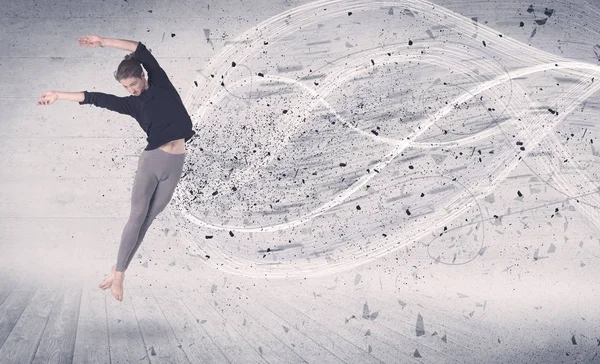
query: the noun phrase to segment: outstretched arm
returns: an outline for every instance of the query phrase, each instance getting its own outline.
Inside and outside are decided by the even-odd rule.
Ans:
[[[137,41],[125,40],[113,38],[103,38],[98,36],[92,35],[86,35],[78,40],[79,46],[99,47],[111,47],[129,51],[134,53],[137,47],[138,43]]]
[[[137,118],[137,107],[133,96],[123,97],[118,97],[114,95],[97,92],[90,92],[86,91],[80,92],[68,92],[48,91],[43,94],[37,104],[38,105],[46,105],[54,103],[58,99],[74,101],[78,101],[80,105],[89,104],[127,115]]]
[[[84,101],[85,96],[83,92],[68,92],[48,91],[43,94],[40,99],[36,105],[46,105],[54,103],[57,100],[66,100],[80,102]]]

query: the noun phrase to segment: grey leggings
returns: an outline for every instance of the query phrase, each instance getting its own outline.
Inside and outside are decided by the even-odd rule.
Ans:
[[[144,151],[139,159],[132,191],[131,212],[123,232],[117,258],[116,271],[123,272],[127,269],[142,241],[149,227],[158,214],[166,208],[172,197],[182,173],[186,153],[180,154],[171,154],[157,148],[153,150]]]

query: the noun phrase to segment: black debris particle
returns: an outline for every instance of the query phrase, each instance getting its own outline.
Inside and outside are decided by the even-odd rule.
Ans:
[[[554,115],[555,115],[559,114],[554,110],[550,108],[548,108],[548,111]]]
[[[212,196],[216,196],[218,194],[218,190],[215,190],[212,194]]]
[[[372,66],[373,65],[375,65],[375,63],[373,59],[371,59]]]
[[[286,110],[285,108],[282,112],[283,114],[287,114],[288,112],[287,108]]]
[[[533,38],[536,34],[537,30],[537,26],[532,32],[530,36],[530,38]]]
[[[207,239],[211,239],[214,237],[211,235],[206,235],[205,238]]]
[[[342,163],[339,164],[341,168],[342,167],[346,167],[347,165],[347,164],[342,162]]]
[[[571,340],[573,345],[577,345],[577,343],[574,335],[573,334]]]
[[[447,343],[447,337],[445,333],[441,340],[445,343]]]
[[[372,133],[377,136],[380,134],[375,130],[371,130],[371,134]]]
[[[152,10],[148,10],[149,13],[152,13],[154,11]]]
[[[232,62],[232,67],[236,67],[236,62]]]
[[[269,44],[268,41],[264,41],[263,43],[264,45],[268,45]]]
[[[409,165],[409,167],[408,168],[412,170],[413,168],[414,170],[414,166],[413,165]]]
[[[352,12],[348,12],[348,16],[351,16],[353,13]]]
[[[285,333],[286,333],[289,331],[289,327],[288,329],[287,327],[282,325],[282,327]]]
[[[486,42],[484,41],[482,41],[484,47],[487,47]]]
[[[527,12],[531,14],[532,13],[534,12],[533,6],[531,4],[527,10]]]
[[[171,33],[171,36],[172,38],[176,36],[176,34],[175,33]]]
[[[594,44],[593,50],[595,54],[597,59],[600,61],[600,44],[596,44],[595,46]],[[594,78],[592,78],[592,82],[594,82]]]
[[[524,25],[524,22],[521,21],[519,25],[519,27],[524,27],[525,23]]]
[[[356,209],[360,211],[361,209],[360,205],[358,205],[357,204]]]
[[[394,14],[393,7],[391,7],[388,12],[388,15],[393,15]]]
[[[153,347],[152,345],[149,349],[150,351],[150,355],[152,356],[156,356],[156,353],[154,348]]]
[[[523,195],[520,191],[519,189],[517,192],[518,197],[523,197]]]
[[[229,235],[232,237],[234,237],[234,233],[231,231],[229,231]]]
[[[232,189],[234,192],[237,191],[237,187],[233,186]]]
[[[415,351],[413,355],[415,356],[413,357],[420,358],[422,357],[419,352],[418,349],[415,349]]]
[[[257,75],[260,77],[264,77],[264,74],[259,72]]]
[[[413,41],[411,40],[409,40],[408,45],[411,46],[413,45]]]
[[[536,24],[540,25],[544,25],[546,22],[548,18],[543,18],[545,19],[537,19],[535,20]]]
[[[198,85],[197,81],[194,81],[195,86],[198,87]]]
[[[420,197],[424,197],[426,195],[423,193],[421,193]]]
[[[518,142],[517,140],[516,145],[521,146],[523,145],[523,142],[519,141]]]
[[[416,337],[425,335],[424,323],[423,318],[419,313],[417,318],[416,325]]]
[[[553,15],[554,11],[554,9],[551,9],[545,8],[544,14],[548,17],[551,17]]]
[[[406,209],[406,213],[409,217],[411,215],[411,211],[410,213],[409,209]]]

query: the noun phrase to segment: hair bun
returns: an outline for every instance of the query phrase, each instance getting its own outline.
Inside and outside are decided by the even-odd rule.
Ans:
[[[134,53],[131,53],[127,55],[123,58],[126,60],[134,59]]]

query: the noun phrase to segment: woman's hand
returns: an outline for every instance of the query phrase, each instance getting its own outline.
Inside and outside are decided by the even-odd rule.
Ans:
[[[80,46],[99,47],[98,46],[102,47],[103,46],[102,42],[103,38],[98,36],[92,35],[86,35],[86,36],[79,38],[78,43]]]
[[[58,98],[58,93],[54,91],[47,91],[49,92],[45,92],[41,97],[41,101],[40,99],[36,105],[36,106],[41,105],[46,105],[54,103]]]

